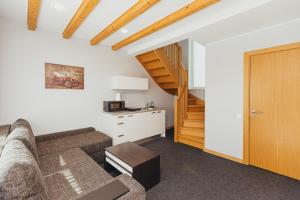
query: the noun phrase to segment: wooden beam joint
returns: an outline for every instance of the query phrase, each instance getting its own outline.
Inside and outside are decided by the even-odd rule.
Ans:
[[[38,17],[39,15],[41,1],[39,0],[28,0],[28,6],[27,19],[27,23],[28,29],[33,31],[36,30]]]

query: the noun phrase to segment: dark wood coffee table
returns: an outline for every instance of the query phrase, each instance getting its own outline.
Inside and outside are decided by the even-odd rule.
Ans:
[[[160,156],[159,154],[132,142],[127,142],[121,144],[106,148],[105,151],[105,156],[106,156],[105,160],[119,171],[124,174],[126,174],[136,179],[139,183],[143,185],[146,191],[155,185],[160,182]]]

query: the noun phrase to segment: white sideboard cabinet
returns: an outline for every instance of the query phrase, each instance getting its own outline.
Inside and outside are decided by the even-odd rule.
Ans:
[[[112,137],[114,145],[130,141],[132,142],[143,139],[153,136],[158,135],[165,136],[165,110],[143,110],[136,112],[124,112],[112,113],[102,112],[100,116],[100,123],[99,130],[104,133]]]

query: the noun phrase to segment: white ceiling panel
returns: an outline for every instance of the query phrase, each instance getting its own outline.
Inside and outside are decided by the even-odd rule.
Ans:
[[[201,11],[174,24],[129,45],[122,49],[129,53],[133,54],[186,38],[192,37],[205,43],[226,38],[244,32],[272,24],[281,23],[285,20],[290,20],[300,15],[298,11],[300,0],[221,0],[221,1]],[[136,0],[101,0],[100,2],[74,34],[73,37],[84,39],[88,43],[97,34],[138,1]],[[101,44],[111,46],[137,32],[188,4],[194,0],[162,0],[153,6],[144,13],[123,27],[129,32],[125,33],[118,31],[113,34],[101,42]],[[83,0],[42,0],[40,14],[37,28],[46,30],[57,33],[61,37],[64,30]],[[26,25],[27,21],[27,0],[0,0],[0,17],[20,22]],[[228,27],[230,25],[229,18],[232,22],[233,28]],[[210,31],[214,30],[217,32],[205,32],[205,28]],[[261,21],[256,22],[250,19],[259,20],[261,16]],[[223,21],[226,20],[226,26],[222,26]],[[274,15],[270,14],[274,9]],[[214,29],[208,29],[215,25]]]

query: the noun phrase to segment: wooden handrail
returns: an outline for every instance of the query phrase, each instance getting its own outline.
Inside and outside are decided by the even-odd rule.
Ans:
[[[187,84],[186,82],[182,88],[181,87],[178,93],[178,95],[177,99],[180,99],[184,93],[185,90],[187,86]]]
[[[178,135],[180,132],[180,128],[184,125],[184,121],[187,115],[188,95],[188,73],[187,71],[181,63],[179,73],[180,81],[180,85],[178,89],[178,95],[175,102],[175,118],[174,123],[176,123],[174,126],[174,133],[175,131],[174,137],[176,143],[178,140]]]

